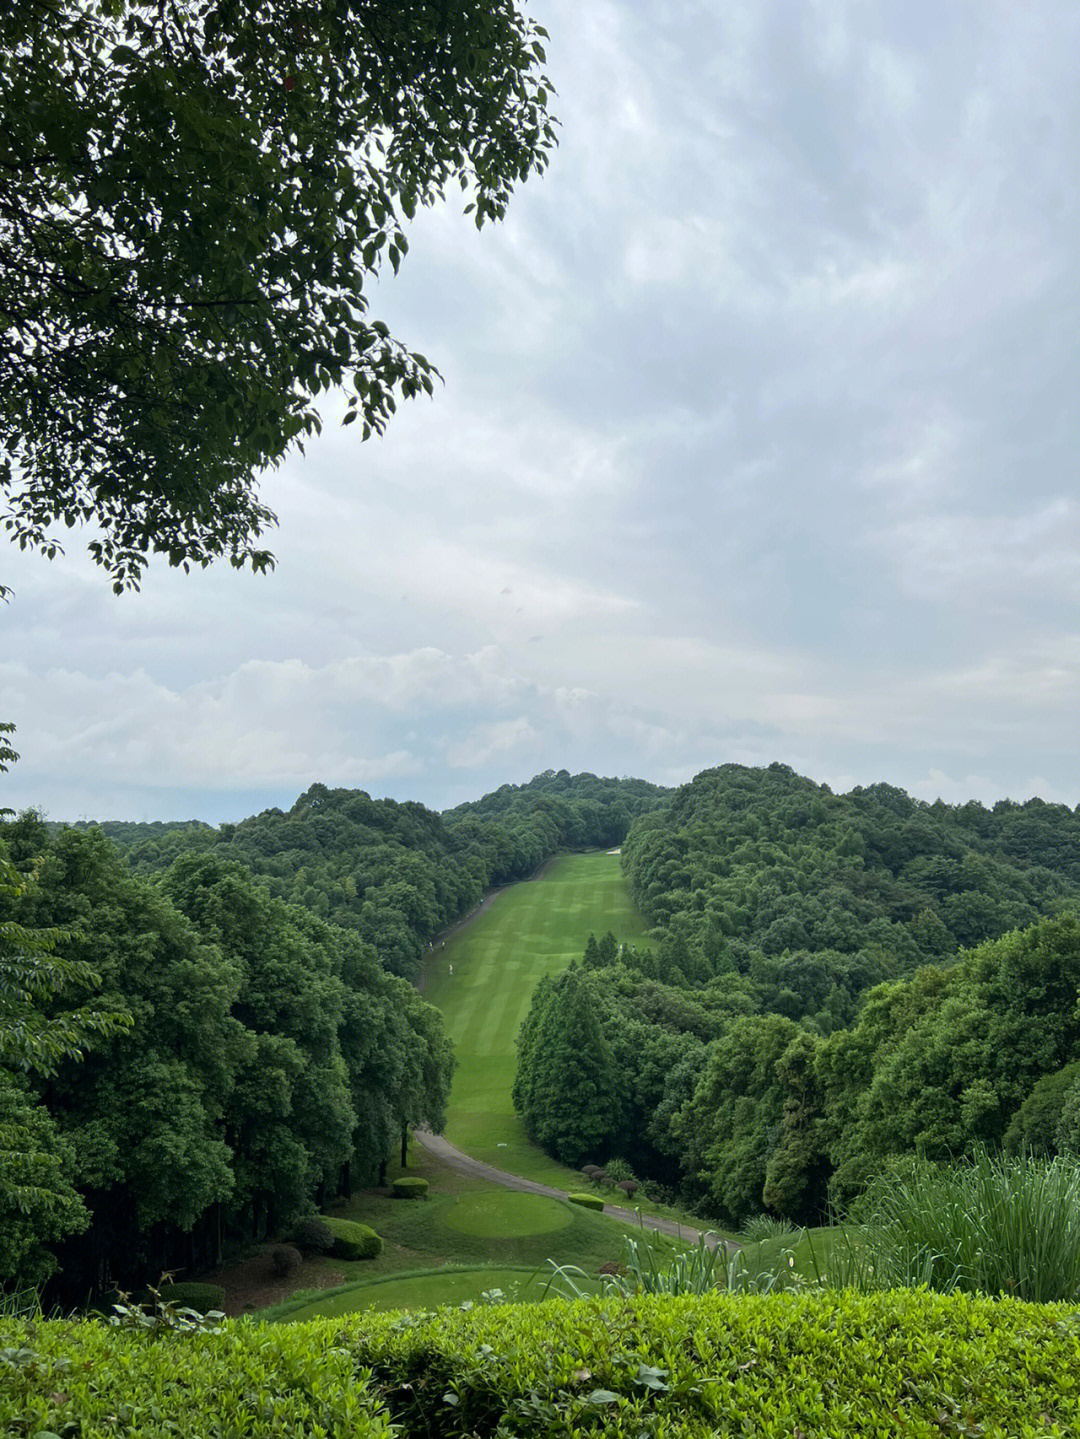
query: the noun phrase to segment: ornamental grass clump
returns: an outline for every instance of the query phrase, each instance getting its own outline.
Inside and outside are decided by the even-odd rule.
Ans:
[[[940,1164],[917,1158],[878,1180],[860,1203],[859,1241],[866,1257],[862,1287],[891,1288],[925,1286],[940,1294],[956,1290],[1039,1302],[1080,1301],[1080,1161],[1065,1155],[1051,1160],[979,1151],[966,1161]]]
[[[656,1246],[644,1238],[623,1237],[623,1258],[611,1273],[600,1270],[601,1294],[626,1298],[641,1295],[699,1296],[714,1291],[765,1294],[798,1283],[791,1255],[787,1250],[766,1268],[739,1249],[731,1249],[712,1232],[700,1235],[696,1245],[674,1254]],[[587,1274],[576,1265],[559,1265],[549,1259],[552,1272],[546,1287],[571,1298],[584,1298],[592,1291]]]
[[[741,1236],[747,1243],[759,1243],[764,1241],[793,1236],[797,1232],[795,1226],[785,1219],[763,1213],[753,1216],[742,1225]]]

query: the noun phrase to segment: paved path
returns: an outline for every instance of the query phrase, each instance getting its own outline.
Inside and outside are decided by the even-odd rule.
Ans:
[[[441,1136],[435,1135],[427,1130],[418,1128],[413,1133],[422,1147],[460,1172],[516,1190],[564,1200],[567,1192],[501,1170],[464,1154]],[[645,1228],[694,1244],[702,1238],[702,1231],[660,1217],[643,1214],[617,1205],[605,1204],[603,1211],[605,1215],[624,1223],[637,1226],[640,1222]],[[720,1241],[711,1231],[704,1234],[708,1247],[713,1248]],[[737,1244],[726,1240],[729,1249],[738,1248]]]

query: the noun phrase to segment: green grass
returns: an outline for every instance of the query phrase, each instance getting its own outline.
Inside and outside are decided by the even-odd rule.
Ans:
[[[573,1214],[569,1206],[539,1195],[493,1188],[486,1192],[460,1198],[446,1211],[446,1223],[456,1232],[472,1236],[507,1238],[521,1238],[532,1235],[549,1234],[572,1226]]]
[[[508,1302],[537,1302],[558,1297],[554,1290],[546,1287],[546,1276],[533,1267],[485,1265],[447,1266],[409,1272],[353,1283],[319,1293],[298,1295],[272,1309],[261,1312],[256,1318],[266,1322],[299,1321],[322,1317],[333,1317],[362,1310],[378,1312],[402,1309],[430,1309],[446,1304],[481,1303],[483,1294],[500,1289]]]
[[[646,923],[633,904],[622,876],[619,855],[596,852],[557,857],[539,879],[514,885],[498,895],[491,908],[430,956],[423,973],[424,998],[442,1010],[458,1058],[444,1136],[468,1155],[525,1178],[569,1192],[588,1189],[581,1174],[551,1159],[529,1140],[510,1100],[517,1059],[516,1038],[537,982],[543,975],[559,973],[583,953],[590,931],[600,937],[610,929],[619,941],[641,946],[647,938]],[[668,1218],[698,1229],[718,1227],[709,1221],[647,1200],[639,1190],[631,1202],[616,1189],[596,1189],[606,1202]]]
[[[344,1277],[345,1283],[335,1288],[293,1296],[274,1308],[258,1312],[257,1318],[294,1318],[345,1312],[374,1304],[381,1308],[409,1307],[478,1298],[485,1289],[501,1288],[509,1295],[506,1273],[513,1270],[516,1283],[538,1270],[544,1283],[550,1271],[548,1260],[576,1265],[593,1276],[601,1265],[620,1258],[627,1225],[562,1201],[501,1188],[458,1172],[414,1144],[407,1173],[429,1179],[432,1197],[418,1201],[394,1199],[377,1192],[363,1191],[335,1209],[336,1215],[369,1225],[383,1238],[383,1252],[373,1260],[349,1262],[327,1257],[321,1267]],[[454,1279],[445,1297],[419,1297],[418,1279],[446,1269],[470,1274],[470,1280]],[[665,1254],[675,1252],[675,1242],[656,1236]],[[429,1286],[431,1294],[442,1295],[443,1289]]]
[[[641,943],[646,935],[645,923],[632,904],[621,873],[618,855],[594,853],[557,857],[541,879],[511,886],[470,926],[432,954],[424,970],[424,997],[442,1010],[458,1058],[446,1132],[447,1139],[472,1156],[525,1177],[566,1189],[569,1170],[555,1163],[529,1142],[520,1119],[514,1113],[510,1097],[516,1064],[516,1038],[534,989],[541,976],[560,972],[583,953],[590,931],[599,937],[610,928],[620,942]]]

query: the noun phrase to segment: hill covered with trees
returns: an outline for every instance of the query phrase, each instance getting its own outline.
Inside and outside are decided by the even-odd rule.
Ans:
[[[79,1301],[114,1282],[137,1286],[169,1267],[199,1268],[251,1239],[281,1233],[330,1197],[376,1178],[404,1129],[416,1123],[442,1126],[454,1059],[439,1014],[411,985],[431,936],[472,909],[489,886],[527,875],[559,849],[608,845],[621,839],[633,817],[664,801],[666,792],[644,783],[559,772],[502,790],[442,817],[422,807],[314,785],[286,812],[271,810],[237,825],[165,824],[46,825],[31,811],[0,826],[0,874],[23,879],[0,885],[0,940],[5,982],[0,988],[0,1283],[36,1282],[58,1268],[57,1292]]]
[[[830,1201],[847,1203],[881,1167],[917,1150],[937,1158],[966,1153],[981,1143],[1033,1144],[1045,1152],[1080,1142],[1080,1032],[1076,1012],[1080,967],[1079,816],[1061,805],[924,805],[885,785],[838,796],[776,764],[765,771],[729,766],[706,772],[677,792],[671,805],[637,821],[623,847],[624,872],[639,905],[655,923],[655,947],[641,954],[610,937],[591,942],[579,966],[539,987],[521,1035],[515,1100],[531,1131],[551,1152],[574,1163],[618,1154],[733,1223],[764,1208],[804,1221],[821,1217]],[[552,1084],[551,1055],[561,1055],[563,1084]]]
[[[194,851],[241,863],[275,895],[359,935],[374,947],[386,969],[413,979],[430,938],[475,907],[486,889],[526,877],[561,849],[608,847],[622,842],[633,819],[665,802],[670,792],[641,780],[575,775],[549,771],[520,786],[509,786],[440,815],[417,804],[374,799],[363,791],[312,786],[286,811],[271,809],[235,825],[179,827],[109,823],[101,827],[124,851],[134,873],[160,873],[181,854]]]

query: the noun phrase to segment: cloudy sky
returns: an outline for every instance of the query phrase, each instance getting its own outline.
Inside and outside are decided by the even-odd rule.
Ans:
[[[417,218],[402,275],[383,284],[374,312],[439,365],[446,384],[399,413],[386,437],[365,445],[336,425],[262,484],[280,519],[272,576],[151,570],[141,594],[117,599],[71,537],[63,560],[0,551],[0,575],[16,592],[0,616],[0,717],[16,720],[22,760],[2,782],[0,804],[42,806],[53,818],[236,818],[292,799],[315,780],[443,807],[554,766],[678,783],[714,763],[784,761],[838,789],[885,778],[924,798],[1043,797],[1080,803],[1080,347],[1079,12],[1074,0],[883,0],[875,5],[837,0],[535,0],[530,13],[548,27],[562,143],[547,175],[518,193],[505,223],[478,234],[457,203]]]

